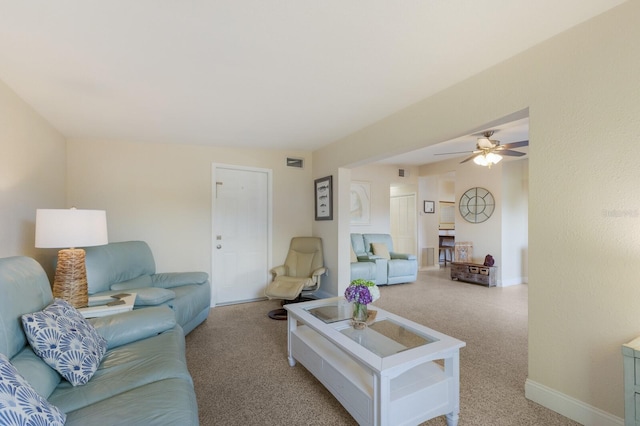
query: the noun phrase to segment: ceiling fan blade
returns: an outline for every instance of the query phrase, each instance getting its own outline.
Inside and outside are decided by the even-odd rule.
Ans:
[[[444,153],[435,153],[432,155],[446,155],[461,154],[474,152],[476,151],[467,150],[469,151],[448,152]]]
[[[506,149],[508,150],[501,150],[497,152],[498,154],[508,156],[522,156],[526,155],[525,153],[511,150]]]
[[[460,164],[464,163],[473,159],[479,155],[483,154],[480,152],[478,153],[473,153],[475,154],[467,158],[460,162]]]
[[[500,145],[501,149],[508,149],[522,147],[530,145],[528,140],[524,140],[526,141],[515,142],[502,145]]]

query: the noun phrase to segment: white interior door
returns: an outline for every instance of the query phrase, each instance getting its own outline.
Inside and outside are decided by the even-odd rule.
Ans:
[[[417,241],[416,220],[417,216],[416,211],[416,197],[414,194],[406,195],[392,196],[390,200],[390,217],[391,233],[393,241],[394,249],[397,252],[417,255]]]
[[[264,289],[270,278],[268,267],[270,263],[271,231],[271,170],[255,169],[213,164],[213,209],[212,228],[213,232],[212,253],[212,305],[232,304],[256,300],[264,298]]]

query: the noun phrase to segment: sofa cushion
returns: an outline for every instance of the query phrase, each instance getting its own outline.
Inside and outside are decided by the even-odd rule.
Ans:
[[[373,254],[382,258],[386,259],[390,259],[391,257],[388,249],[385,243],[371,243],[371,246]]]
[[[44,398],[38,394],[18,372],[5,355],[0,354],[0,424],[5,425],[38,425],[61,426],[65,424],[66,419],[66,415],[56,407],[52,405]]]
[[[12,364],[16,369],[29,383],[39,394],[45,398],[49,396],[60,382],[61,378],[60,374],[54,369],[47,364],[39,357],[35,354],[30,346],[26,345],[23,350],[11,359]]]
[[[146,274],[140,276],[133,279],[113,284],[110,287],[111,290],[117,291],[150,287],[152,286],[152,280],[150,275]]]
[[[170,307],[164,305],[156,307],[150,307],[143,309],[136,309],[116,315],[111,315],[89,319],[91,323],[96,328],[97,332],[107,340],[108,349],[110,349],[140,340],[155,336],[176,326],[175,314]]]
[[[171,290],[163,288],[148,287],[144,288],[140,288],[136,289],[136,295],[135,306],[153,306],[158,305],[174,298],[175,298],[175,292]]]
[[[160,273],[152,276],[153,287],[170,288],[194,284],[202,284],[207,282],[209,278],[208,274],[204,272],[179,272],[175,273]]]
[[[178,378],[192,383],[186,363],[184,333],[178,325],[170,330],[149,338],[140,340],[108,350],[94,376],[88,383],[81,387],[74,387],[63,380],[47,400],[67,413],[116,396],[140,387],[169,378]],[[141,410],[144,405],[144,398],[137,401]]]
[[[22,321],[26,336],[35,353],[39,356],[49,365],[56,370],[66,379],[75,386],[87,383],[97,369],[106,351],[107,342],[81,314],[78,310],[62,299],[56,299],[54,303],[48,306],[43,311],[22,315]]]
[[[22,328],[20,318],[22,314],[33,312],[41,310],[53,301],[50,284],[46,274],[41,265],[33,259],[28,257],[18,256],[0,259],[0,325],[0,351],[11,359],[27,345],[27,340]]]
[[[113,396],[103,400],[67,413],[67,421],[66,426],[82,426],[91,425],[108,426],[137,425],[143,426],[150,425],[166,425],[195,426],[199,424],[197,403],[192,384],[188,380],[171,378],[150,383]]]

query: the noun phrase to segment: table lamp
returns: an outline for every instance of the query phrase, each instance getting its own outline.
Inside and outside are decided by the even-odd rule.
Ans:
[[[36,226],[35,247],[42,248],[65,248],[58,252],[58,259],[52,291],[54,297],[64,299],[76,308],[88,306],[88,288],[85,261],[85,251],[79,247],[103,245],[108,243],[106,216],[105,210],[83,210],[72,208],[70,209],[37,209],[36,216]]]

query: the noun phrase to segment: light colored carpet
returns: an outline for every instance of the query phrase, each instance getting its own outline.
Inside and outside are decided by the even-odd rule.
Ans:
[[[524,425],[577,425],[577,423],[524,398],[524,385],[527,374],[527,285],[502,288],[488,287],[454,281],[448,279],[449,267],[437,271],[420,272],[418,281],[414,283],[381,287],[381,299],[375,303],[381,308],[395,313],[466,342],[467,346],[461,350],[461,408],[459,425],[519,426]],[[186,336],[187,361],[194,380],[201,425],[356,425],[355,421],[328,391],[300,364],[290,368],[287,359],[286,321],[277,321],[267,318],[267,312],[280,306],[276,300],[213,308],[207,321]],[[447,425],[443,415],[423,424],[430,426]]]

